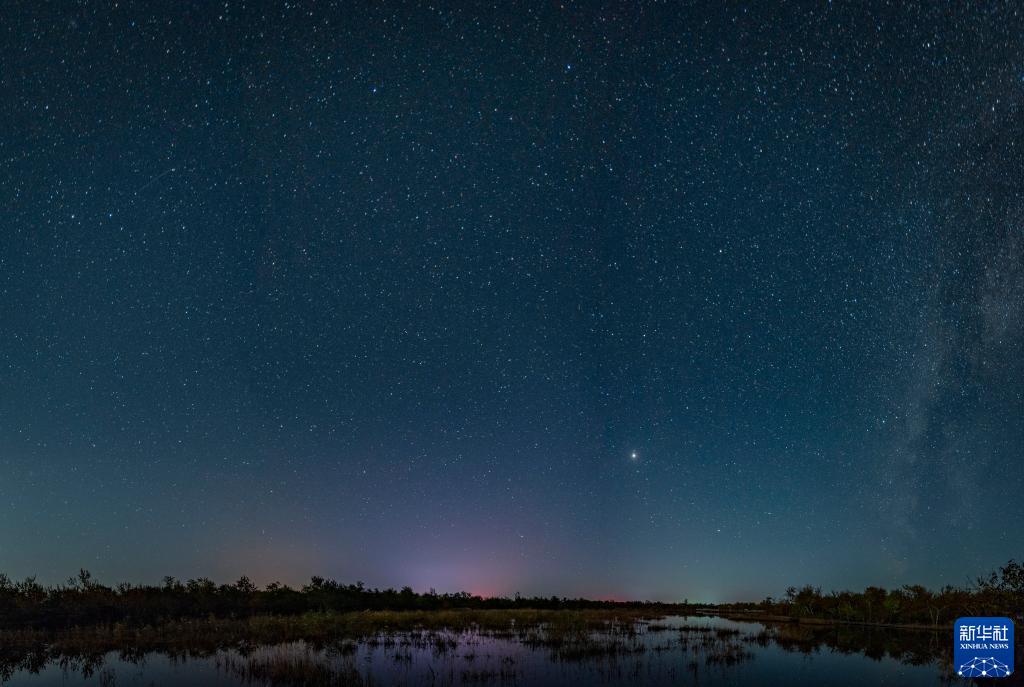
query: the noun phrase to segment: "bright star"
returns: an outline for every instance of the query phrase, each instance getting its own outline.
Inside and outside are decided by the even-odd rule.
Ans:
[[[630,455],[631,460],[637,460],[638,458],[638,454],[636,451],[632,451]]]

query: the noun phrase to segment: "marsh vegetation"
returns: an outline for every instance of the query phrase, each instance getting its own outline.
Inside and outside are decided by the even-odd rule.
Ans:
[[[837,674],[829,684],[870,684],[897,677],[905,684],[934,684],[948,678],[949,633],[864,626],[730,621],[723,618],[664,616],[641,611],[506,610],[421,612],[314,613],[292,618],[204,619],[159,628],[93,627],[60,631],[22,630],[5,632],[0,639],[0,683],[16,685],[71,684],[123,685],[200,684],[242,684],[275,686],[424,685],[543,685],[566,684],[646,685],[759,683],[784,674],[788,684],[821,684],[821,671]]]
[[[971,587],[930,592],[916,588],[822,595],[816,588],[791,589],[782,601],[712,606],[623,603],[552,598],[485,599],[465,594],[416,594],[409,590],[379,590],[316,578],[298,591],[274,583],[260,590],[244,578],[231,586],[202,580],[182,582],[168,578],[162,586],[103,586],[85,571],[65,585],[43,587],[30,580],[15,584],[0,575],[0,685],[68,684],[125,685],[175,684],[330,685],[629,684],[665,685],[697,681],[709,685],[782,680],[790,684],[820,684],[821,671],[828,671],[830,684],[870,684],[896,677],[904,684],[931,684],[948,679],[951,661],[950,620],[958,615],[997,612],[1020,617],[1020,566],[1013,562]]]
[[[228,631],[312,633],[365,631],[367,623],[380,623],[377,629],[397,629],[402,623],[440,626],[499,623],[515,615],[486,613],[490,611],[513,611],[525,619],[550,611],[584,611],[614,615],[690,615],[702,609],[718,615],[758,615],[765,618],[858,623],[943,626],[960,616],[999,615],[1024,616],[1024,565],[1013,561],[967,585],[931,590],[916,584],[894,589],[869,587],[860,592],[844,590],[825,593],[815,586],[790,587],[780,599],[769,597],[758,603],[721,604],[620,602],[552,597],[482,597],[465,593],[417,593],[407,586],[399,590],[368,588],[361,582],[346,584],[317,576],[298,589],[274,581],[261,588],[244,576],[232,584],[217,584],[206,578],[183,581],[167,576],[160,585],[102,584],[84,569],[64,584],[45,586],[32,577],[16,582],[0,572],[0,628],[59,629],[100,625],[136,628],[157,625],[168,627],[183,621],[253,620],[245,625],[227,624]]]

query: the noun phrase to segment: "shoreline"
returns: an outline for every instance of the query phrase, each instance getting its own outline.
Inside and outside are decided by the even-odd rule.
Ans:
[[[929,631],[950,630],[953,626],[953,622],[934,625],[930,624],[898,623],[880,623],[861,621],[851,621],[827,618],[801,617],[796,617],[737,611],[729,612],[719,612],[708,610],[701,610],[696,612],[697,616],[719,617],[731,620],[744,621],[823,626],[849,626],[887,628],[906,630]]]
[[[71,625],[62,627],[0,626],[0,642],[38,641],[44,638],[123,640],[128,642],[177,644],[189,637],[195,639],[272,640],[358,638],[380,632],[465,630],[502,631],[547,625],[569,628],[588,628],[625,622],[654,621],[670,617],[695,618],[714,618],[767,625],[874,628],[907,631],[948,631],[954,623],[938,625],[899,623],[873,623],[822,618],[800,618],[749,611],[719,611],[706,607],[701,609],[664,608],[660,609],[621,608],[615,609],[477,609],[465,608],[395,611],[378,610],[309,612],[295,615],[257,614],[245,617],[221,617],[166,618],[153,622],[121,622]]]

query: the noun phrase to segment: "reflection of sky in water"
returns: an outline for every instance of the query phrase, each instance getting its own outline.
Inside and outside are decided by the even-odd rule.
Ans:
[[[773,641],[766,646],[731,639],[753,655],[750,659],[728,666],[705,664],[707,652],[694,647],[703,635],[689,632],[691,649],[681,650],[678,629],[659,632],[645,632],[625,643],[642,642],[647,650],[637,655],[590,658],[581,661],[553,660],[549,649],[528,647],[518,641],[462,634],[456,650],[439,657],[432,649],[362,644],[354,655],[329,658],[340,665],[353,665],[379,685],[491,685],[512,684],[551,687],[564,684],[643,685],[654,687],[684,684],[719,685],[771,684],[784,685],[938,685],[940,672],[938,664],[911,666],[889,657],[876,660],[859,653],[840,653],[821,643],[810,653],[786,651]],[[74,666],[66,671],[53,663],[37,674],[19,672],[4,686],[67,685],[105,685],[129,686],[190,684],[209,687],[245,684],[219,668],[218,657],[173,660],[162,654],[150,654],[139,664],[122,661],[112,652],[88,680]],[[760,624],[701,618],[673,618],[657,622],[674,628],[681,624],[740,629],[740,637],[760,631]],[[302,643],[258,649],[252,656],[270,656],[286,651],[300,657],[308,651]],[[116,676],[116,681],[104,684],[103,673]],[[507,676],[514,671],[515,681],[501,679],[502,671]],[[240,658],[233,652],[221,652],[218,656]],[[480,675],[493,672],[491,679],[479,680]],[[397,653],[411,658],[396,661]]]

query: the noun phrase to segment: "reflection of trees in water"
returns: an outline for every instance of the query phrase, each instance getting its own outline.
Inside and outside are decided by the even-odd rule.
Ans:
[[[825,649],[844,654],[861,654],[876,661],[888,657],[910,665],[928,665],[951,655],[951,632],[897,630],[889,628],[851,625],[818,626],[793,623],[783,623],[769,626],[761,635],[767,635],[768,640],[789,652],[815,653]]]
[[[114,685],[114,670],[105,663],[142,664],[156,655],[174,662],[213,659],[215,668],[241,679],[275,685],[302,684],[362,684],[360,675],[351,662],[359,648],[383,651],[390,659],[412,661],[411,650],[420,651],[420,661],[464,659],[463,649],[475,654],[481,641],[507,642],[523,650],[543,655],[547,661],[581,663],[608,677],[621,677],[645,663],[669,660],[672,678],[680,667],[694,676],[705,670],[726,670],[755,658],[754,645],[807,655],[825,653],[860,655],[876,661],[889,658],[911,666],[936,666],[942,680],[952,678],[952,630],[908,630],[873,626],[772,623],[749,626],[753,631],[703,625],[622,624],[599,631],[564,630],[552,626],[550,634],[539,627],[490,632],[454,633],[439,631],[381,632],[365,638],[322,642],[261,643],[196,639],[191,646],[143,644],[130,647],[118,646],[116,640],[86,633],[44,643],[33,635],[21,643],[4,641],[0,647],[0,685],[20,672],[39,673],[51,666],[87,678],[98,677],[100,686]],[[520,673],[517,662],[506,652],[501,666],[464,666],[475,682],[506,681]],[[1024,649],[1018,636],[1017,653],[1024,656]],[[1006,684],[1020,684],[1016,675]]]
[[[36,643],[21,645],[5,645],[0,648],[0,684],[10,681],[17,672],[37,674],[54,665],[69,674],[78,674],[87,679],[97,675],[102,686],[114,684],[114,673],[106,665],[109,654],[116,653],[118,661],[125,664],[144,665],[147,657],[155,654],[164,656],[173,661],[182,661],[212,657],[220,648],[215,646],[201,647],[186,651],[175,649],[152,650],[135,647],[126,648],[104,643],[89,642],[89,646],[75,646],[66,642],[56,644]]]
[[[89,678],[101,672],[101,684],[106,682],[103,671],[105,660],[105,653],[84,653],[76,654],[50,650],[44,646],[29,648],[4,647],[0,652],[0,682],[7,682],[18,672],[36,674],[41,672],[50,665],[58,666],[67,673],[79,673],[85,678]]]
[[[785,651],[809,654],[827,651],[850,655],[861,655],[877,661],[887,657],[912,666],[938,666],[942,680],[964,684],[953,672],[953,644],[951,627],[934,630],[916,630],[854,625],[812,625],[793,623],[768,624],[763,631],[747,636],[747,640],[763,646],[776,645]],[[1009,681],[1002,681],[1005,685],[1024,684],[1024,671],[1020,671]],[[1015,655],[1024,655],[1024,637],[1015,637]]]
[[[624,680],[651,662],[682,655],[685,668],[693,673],[708,669],[727,669],[754,657],[738,631],[729,629],[683,628],[653,625],[651,630],[640,624],[615,624],[600,630],[557,626],[537,626],[490,632],[453,633],[441,631],[383,632],[357,640],[345,639],[327,642],[296,642],[273,644],[199,640],[190,649],[152,644],[127,648],[117,646],[115,641],[86,633],[47,644],[27,642],[21,645],[6,645],[0,653],[0,683],[19,672],[38,673],[51,666],[89,678],[99,674],[101,685],[112,684],[114,673],[104,663],[144,664],[147,658],[162,656],[176,662],[213,658],[216,669],[247,683],[256,682],[271,685],[360,685],[363,680],[351,661],[359,648],[383,651],[389,660],[412,662],[411,650],[418,651],[425,670],[432,670],[436,661],[470,661],[456,671],[462,682],[511,682],[521,677],[519,662],[512,652],[525,651],[540,658],[542,663],[570,663],[588,667],[605,676]],[[476,654],[501,657],[499,665],[475,665],[470,658]],[[674,678],[677,667],[669,669]]]

